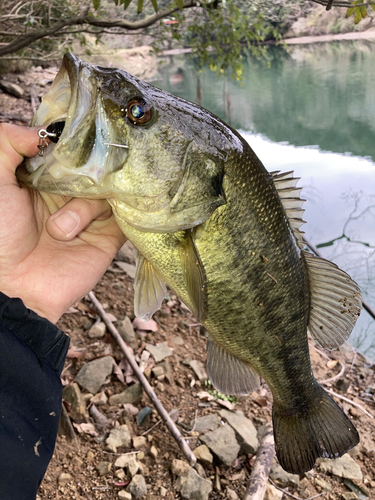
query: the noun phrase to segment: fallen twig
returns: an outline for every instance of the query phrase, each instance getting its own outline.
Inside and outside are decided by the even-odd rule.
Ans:
[[[86,497],[88,500],[92,500],[92,499],[84,489],[79,482],[78,485],[82,492]]]
[[[177,443],[190,464],[194,466],[196,462],[196,458],[192,451],[183,439],[180,432],[164,407],[158,398],[144,375],[141,371],[136,361],[129,348],[126,344],[113,324],[109,319],[101,304],[97,299],[92,291],[88,294],[90,299],[96,308],[113,337],[116,341],[146,393],[151,400],[155,408],[166,425],[171,434]]]
[[[320,381],[318,382],[321,384],[326,384],[338,379],[344,374],[346,368],[345,363],[339,360],[337,360],[341,365],[342,368],[338,374],[331,378]]]
[[[274,487],[281,491],[285,494],[297,500],[311,500],[321,496],[325,495],[326,492],[323,492],[313,496],[306,499],[302,499],[301,497],[296,496],[284,489],[278,486],[269,478],[269,480]]]
[[[357,407],[363,412],[371,418],[374,418],[372,414],[371,414],[359,404],[349,399],[330,390],[326,389],[326,391],[332,395],[349,403]]]
[[[248,481],[245,494],[242,500],[263,500],[267,486],[270,470],[275,453],[274,441],[272,425],[271,424],[267,424],[264,434],[257,452],[256,457],[249,481]]]

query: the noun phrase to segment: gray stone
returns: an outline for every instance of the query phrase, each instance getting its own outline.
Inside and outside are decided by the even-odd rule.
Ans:
[[[195,360],[193,360],[190,362],[190,366],[194,371],[196,375],[200,381],[203,381],[208,379],[208,376],[203,363],[199,361]]]
[[[283,497],[283,492],[279,490],[272,485],[271,484],[267,484],[266,492],[265,493],[264,500],[281,500]]]
[[[101,358],[94,360],[84,365],[78,373],[75,380],[81,387],[91,393],[96,394],[108,376],[112,373],[114,360],[111,356],[106,356]]]
[[[210,450],[226,465],[230,466],[237,456],[240,450],[240,446],[237,441],[233,428],[228,425],[224,425],[213,431],[200,436],[200,440],[207,445]]]
[[[342,500],[357,500],[359,497],[353,492],[346,492],[341,495]]]
[[[213,463],[213,457],[208,448],[206,445],[202,445],[193,450],[194,455],[196,456],[197,460],[206,465],[209,465]]]
[[[177,459],[173,459],[171,466],[171,470],[172,474],[179,476],[183,474],[188,471],[191,467],[189,464],[181,460]]]
[[[125,446],[130,446],[131,442],[131,436],[128,429],[127,425],[122,425],[119,427],[117,427],[111,430],[109,437],[106,440],[106,445],[107,450],[116,453],[118,447]]]
[[[195,423],[195,428],[194,430],[199,433],[203,433],[217,429],[221,424],[221,421],[218,415],[215,413],[216,414],[212,414],[202,417],[198,418],[195,422],[193,419],[190,424],[193,429],[193,427]]]
[[[322,478],[316,477],[314,480],[315,485],[320,487],[323,491],[328,491],[326,492],[332,491],[332,488],[330,484]]]
[[[59,477],[58,478],[58,483],[60,487],[64,486],[70,482],[72,480],[72,476],[68,473],[61,473]]]
[[[167,357],[172,355],[173,353],[173,349],[172,349],[168,346],[166,342],[162,342],[164,343],[160,343],[155,346],[151,344],[146,344],[146,349],[154,358],[156,363],[158,363]]]
[[[127,262],[130,264],[134,264],[135,262],[135,249],[131,242],[128,240],[121,248],[117,253],[114,260],[118,261]]]
[[[124,490],[120,490],[118,494],[118,498],[121,500],[132,500],[132,494]]]
[[[94,339],[104,338],[106,331],[106,325],[102,322],[98,322],[100,323],[96,323],[89,329],[88,334],[89,338]]]
[[[110,405],[127,404],[134,404],[142,398],[143,393],[141,383],[137,382],[126,389],[122,392],[118,394],[112,395],[109,400]]]
[[[270,477],[277,485],[282,487],[291,486],[299,486],[299,476],[295,474],[291,474],[287,472],[277,463],[273,463],[271,467]]]
[[[129,277],[133,279],[135,278],[136,270],[136,266],[128,263],[126,262],[119,261],[115,261],[115,264],[125,272]]]
[[[137,449],[141,447],[146,445],[147,443],[147,438],[144,436],[134,436],[133,439],[133,446],[136,450]]]
[[[319,466],[321,471],[326,473],[328,472],[336,476],[352,480],[353,481],[362,481],[362,473],[360,467],[353,458],[346,454],[341,457],[337,459],[319,459]]]
[[[126,489],[127,492],[131,493],[133,497],[138,498],[139,498],[147,494],[147,486],[145,480],[143,476],[139,474],[136,474],[132,479],[130,483]]]
[[[190,500],[208,500],[210,492],[212,491],[212,485],[210,481],[199,476],[196,471],[192,468],[191,468],[183,474],[177,479],[176,486],[176,490],[179,491],[183,499]]]
[[[255,454],[258,448],[259,444],[257,437],[257,431],[252,421],[248,419],[244,416],[242,412],[238,411],[234,412],[224,409],[218,412],[223,420],[227,422],[235,431],[237,439],[241,447],[240,454]]]
[[[96,466],[96,468],[100,476],[102,476],[110,473],[112,467],[112,463],[107,461],[100,461]]]
[[[72,385],[66,386],[63,390],[63,399],[71,405],[69,415],[76,423],[89,422],[89,416],[84,399],[83,400],[81,392],[77,383],[73,383]]]
[[[134,347],[137,345],[137,341],[134,329],[131,321],[129,317],[125,316],[124,320],[116,322],[116,327],[119,333],[124,341],[125,342],[132,347]]]
[[[9,82],[5,80],[0,80],[0,89],[9,94],[17,98],[21,98],[24,94],[24,90],[18,85],[11,82]]]

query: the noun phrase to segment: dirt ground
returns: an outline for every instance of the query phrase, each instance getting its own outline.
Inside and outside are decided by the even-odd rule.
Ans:
[[[126,423],[132,436],[146,435],[147,441],[138,458],[143,465],[143,473],[148,489],[147,500],[182,498],[176,490],[176,476],[170,471],[173,458],[185,459],[164,424],[158,423],[159,418],[155,410],[138,426],[136,416],[129,415],[120,404],[111,406],[107,401],[97,407],[107,420],[106,426],[100,426],[90,416],[90,423],[95,424],[95,436],[73,426],[75,436],[71,439],[64,430],[59,434],[54,455],[38,494],[39,499],[111,500],[119,498],[118,494],[126,485],[126,481],[116,476],[114,467],[104,475],[100,475],[97,467],[100,462],[114,462],[119,454],[136,451],[131,447],[121,448],[117,454],[108,452],[105,445],[105,440],[111,428]],[[197,377],[191,367],[183,361],[189,358],[204,362],[206,358],[206,338],[195,325],[196,319],[171,293],[164,302],[161,310],[154,315],[157,326],[157,332],[137,332],[135,351],[140,357],[147,343],[156,344],[164,341],[174,352],[169,358],[171,373],[170,380],[158,380],[149,369],[145,372],[167,412],[173,411],[178,426],[192,450],[200,444],[198,434],[191,431],[191,422],[220,408],[217,400],[207,401],[199,398],[199,393],[208,388]],[[320,350],[311,340],[311,355],[314,374],[320,382],[339,375],[345,365],[345,371],[333,381],[325,383],[325,387],[356,403],[375,416],[375,369],[368,360],[350,348],[329,352]],[[61,318],[59,325],[71,338],[71,346],[62,376],[63,386],[73,383],[78,372],[85,363],[103,356],[112,356],[117,365],[121,365],[122,354],[108,331],[102,339],[90,339],[87,332],[98,317],[89,300],[83,299]],[[24,124],[32,118],[32,101],[37,104],[39,95],[44,94],[54,75],[54,71],[37,68],[26,75],[6,75],[7,79],[22,86],[25,90],[24,98],[18,99],[0,92],[0,120]],[[336,399],[353,420],[361,436],[361,443],[349,453],[360,466],[363,477],[361,498],[375,498],[375,421],[360,408],[342,399]],[[111,313],[116,320],[134,319],[133,300],[133,279],[114,263],[98,283],[94,291],[107,313]],[[215,486],[209,498],[213,500],[228,498],[228,487],[242,499],[255,458],[252,454],[238,457],[229,467],[217,462],[204,467],[207,477],[213,480]],[[315,478],[323,478],[332,490],[325,493],[324,499],[357,498],[347,496],[350,491],[341,478],[321,472],[317,465],[312,471],[301,477],[300,486],[287,486],[285,490],[299,498],[309,498],[322,492]],[[239,397],[234,402],[235,410],[241,410],[258,428],[271,420],[272,395],[264,382],[259,390],[247,397]],[[107,398],[123,391],[127,385],[113,372],[100,389]],[[135,405],[139,410],[152,404],[144,394]],[[83,394],[88,407],[92,396]],[[64,473],[70,474],[69,481],[63,481]]]

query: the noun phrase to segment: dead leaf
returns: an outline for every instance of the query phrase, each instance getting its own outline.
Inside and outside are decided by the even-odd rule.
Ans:
[[[259,405],[259,406],[264,407],[268,405],[268,402],[266,398],[259,397],[261,398],[257,398],[253,400],[253,401]]]
[[[90,312],[92,309],[89,305],[82,302],[79,302],[73,305],[79,310],[83,312]]]
[[[212,395],[205,391],[201,391],[197,393],[197,397],[198,395],[199,399],[210,401],[216,400],[215,399]]]
[[[326,367],[327,365],[327,368],[331,369],[335,367],[337,365],[338,361],[339,360],[330,360],[329,362],[328,360]]]
[[[73,421],[73,426],[77,429],[78,433],[83,433],[88,434],[94,437],[98,436],[99,435],[96,431],[95,426],[91,423],[85,423],[77,424],[74,422]]]
[[[118,365],[114,362],[113,372],[117,377],[120,382],[125,383],[124,375],[122,371]]]
[[[222,406],[228,409],[229,410],[234,410],[234,405],[229,401],[227,401],[219,399],[218,398],[217,403],[218,403]]]
[[[87,352],[86,348],[81,349],[76,347],[77,346],[72,345],[69,349],[67,354],[67,358],[74,358],[76,359],[80,358],[84,358]]]

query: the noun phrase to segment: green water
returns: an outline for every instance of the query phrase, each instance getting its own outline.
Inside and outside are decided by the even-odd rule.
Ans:
[[[193,62],[182,56],[170,58],[167,65],[161,66],[158,77],[153,84],[191,101],[197,102],[240,131],[269,170],[293,171],[301,178],[302,196],[306,201],[304,219],[308,222],[303,228],[307,239],[315,245],[333,243],[320,249],[324,257],[335,262],[359,283],[364,298],[375,308],[375,43],[362,41],[318,44],[290,48],[288,52],[280,48],[270,48],[265,61],[245,60],[245,76],[242,84],[220,77],[206,69],[197,79]],[[364,310],[350,338],[350,342],[375,361],[375,321]]]

